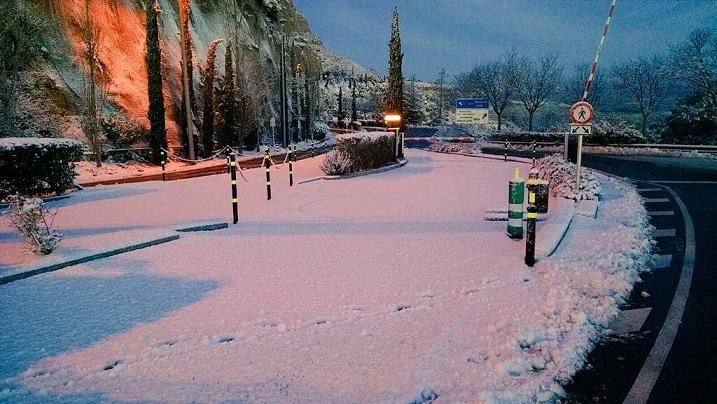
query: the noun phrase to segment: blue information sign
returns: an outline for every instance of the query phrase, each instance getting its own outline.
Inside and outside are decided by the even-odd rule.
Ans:
[[[481,97],[475,98],[462,98],[456,100],[456,108],[461,109],[489,109],[489,102],[487,98]]]

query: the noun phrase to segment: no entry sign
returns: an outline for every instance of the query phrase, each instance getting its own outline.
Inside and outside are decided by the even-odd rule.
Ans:
[[[584,125],[590,123],[592,120],[594,115],[594,111],[591,105],[587,102],[583,101],[579,101],[572,106],[569,112],[569,116],[570,120],[573,124]]]

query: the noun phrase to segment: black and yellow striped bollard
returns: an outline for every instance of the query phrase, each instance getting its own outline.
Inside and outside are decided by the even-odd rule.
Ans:
[[[166,181],[166,175],[165,171],[166,167],[166,153],[163,151],[161,151],[161,161],[162,177],[162,181]]]
[[[238,221],[238,199],[237,188],[236,165],[236,156],[233,151],[228,157],[230,162],[229,164],[230,170],[231,188],[232,200],[233,224],[236,224]]]
[[[289,168],[289,185],[293,187],[293,163],[294,157],[293,159],[294,151],[294,145],[289,145],[288,152],[287,150],[288,155],[287,160],[288,158]]]
[[[534,140],[532,143],[532,166],[535,167],[536,161],[536,143]]]
[[[505,141],[504,150],[504,162],[507,162],[508,154],[509,142],[507,141]]]
[[[527,210],[526,231],[526,241],[525,264],[531,267],[535,264],[535,254],[536,232],[537,209],[535,202],[535,191],[533,188],[529,193]]]
[[[265,152],[264,160],[263,164],[265,168],[266,172],[266,184],[267,196],[267,200],[271,200],[271,188],[270,169],[272,164],[270,156],[270,151],[268,146],[267,145]]]

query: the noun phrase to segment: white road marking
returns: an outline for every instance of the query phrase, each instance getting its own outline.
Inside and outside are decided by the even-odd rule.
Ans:
[[[658,188],[638,188],[637,191],[640,192],[649,192],[662,191],[662,189]]]
[[[672,237],[676,236],[676,229],[656,229],[654,233],[654,237]]]
[[[642,404],[646,403],[663,367],[674,341],[682,319],[689,294],[694,266],[696,248],[693,222],[685,205],[676,193],[670,187],[664,187],[673,196],[681,211],[685,226],[685,253],[680,277],[674,297],[666,318],[653,346],[640,371],[633,385],[625,398],[624,403],[637,403]]]
[[[662,203],[669,202],[669,199],[667,198],[645,198],[642,200],[646,203]]]
[[[675,212],[671,211],[647,211],[648,215],[651,216],[673,216]]]
[[[647,181],[650,182],[661,184],[710,184],[717,185],[717,181],[666,181],[652,180]]]
[[[643,308],[622,311],[615,322],[611,327],[611,335],[622,335],[637,332],[641,329],[652,308],[649,307]]]
[[[665,254],[663,255],[659,255],[656,260],[656,269],[659,269],[668,268],[671,266],[672,258],[672,254]]]

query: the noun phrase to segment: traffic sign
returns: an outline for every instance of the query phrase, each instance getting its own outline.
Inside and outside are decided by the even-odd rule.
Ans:
[[[593,107],[587,102],[583,101],[579,101],[572,106],[569,112],[569,116],[570,120],[573,124],[584,125],[589,123],[593,120],[594,112]]]
[[[570,134],[575,135],[590,135],[592,126],[591,124],[570,124]]]
[[[487,98],[483,97],[476,97],[472,98],[460,98],[456,100],[456,123],[461,124],[473,124],[486,123],[488,120],[488,116],[489,102]]]
[[[489,109],[489,102],[487,98],[483,97],[477,97],[475,98],[460,98],[456,100],[456,109]]]

